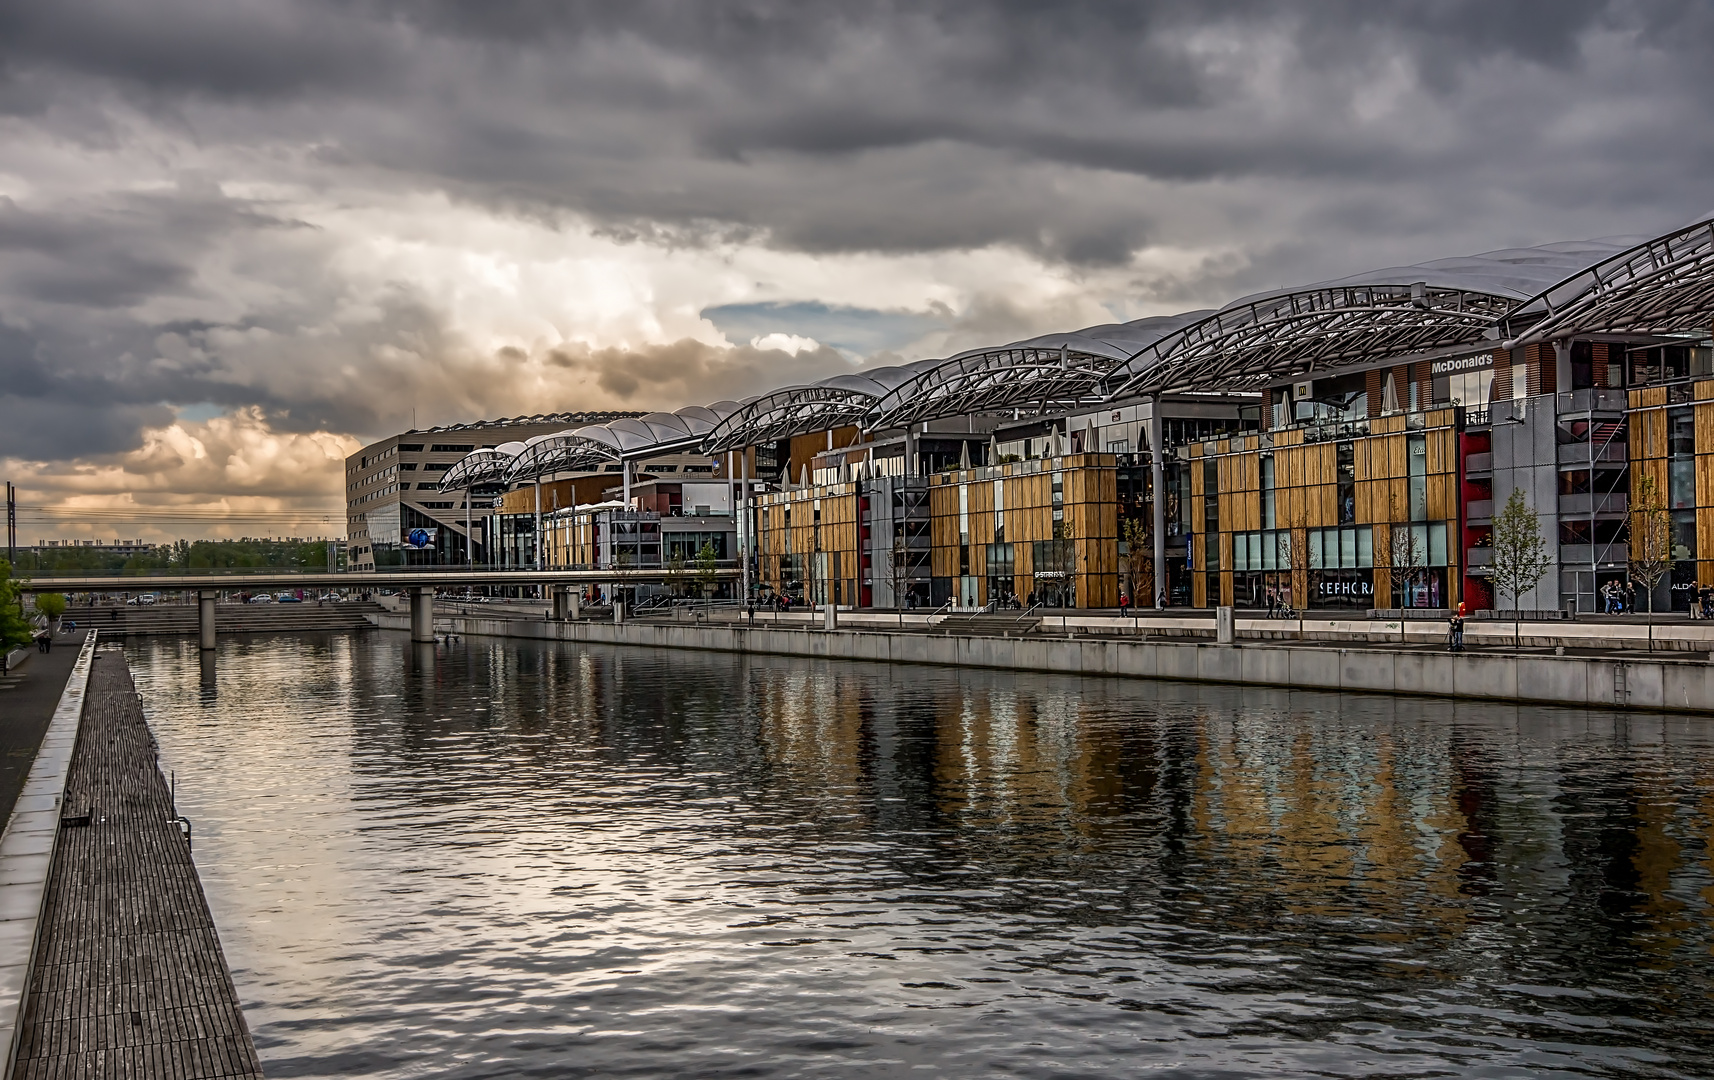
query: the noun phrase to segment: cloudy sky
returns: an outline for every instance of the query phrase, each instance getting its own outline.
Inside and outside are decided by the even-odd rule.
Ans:
[[[919,358],[1044,331],[1216,305],[1246,292],[1497,247],[1666,230],[1714,211],[1713,4],[1596,2],[1025,4],[600,3],[259,0],[0,0],[0,468],[36,506],[120,506],[25,530],[25,537],[196,534],[212,527],[160,521],[160,507],[233,508],[255,515],[229,531],[342,533],[341,457],[362,442],[412,426],[585,407],[669,407],[753,392],[852,366]]]

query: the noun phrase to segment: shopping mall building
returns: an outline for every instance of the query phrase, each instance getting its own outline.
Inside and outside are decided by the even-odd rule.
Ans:
[[[1714,220],[1656,238],[1570,242],[1389,269],[1242,298],[1222,308],[1061,333],[777,390],[760,396],[569,428],[473,452],[447,470],[439,486],[490,512],[466,558],[523,567],[657,565],[707,549],[745,566],[748,592],[865,608],[1030,604],[1115,607],[1123,593],[1140,605],[1264,607],[1269,597],[1310,609],[1494,607],[1488,568],[1494,513],[1518,489],[1536,514],[1555,565],[1519,608],[1596,610],[1601,586],[1626,577],[1637,493],[1657,491],[1671,522],[1671,570],[1654,599],[1682,609],[1698,584],[1714,584],[1714,471],[1697,465],[1714,447],[1714,362],[1708,319],[1714,297]]]

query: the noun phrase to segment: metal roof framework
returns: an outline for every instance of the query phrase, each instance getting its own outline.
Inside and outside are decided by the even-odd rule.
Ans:
[[[1708,330],[1714,306],[1714,217],[1639,244],[1563,280],[1526,301],[1504,321],[1507,349],[1579,334],[1602,333],[1665,335]]]
[[[864,423],[873,413],[876,403],[897,387],[942,362],[938,359],[835,376],[817,383],[783,388],[750,400],[722,421],[702,442],[702,452],[712,454],[811,433]]]
[[[1113,371],[1151,344],[1208,314],[1200,311],[1178,315],[1153,317],[1120,324],[1105,324],[1070,333],[1047,335],[994,348],[970,350],[933,366],[894,389],[877,403],[869,427],[894,428],[962,414],[1026,407],[1037,414],[1105,402],[1105,387]]]
[[[698,449],[710,431],[741,406],[736,402],[722,401],[706,406],[691,406],[672,412],[657,412],[541,436],[526,441],[504,476],[506,483],[536,479],[552,473],[590,471],[609,461],[632,461],[664,454]]]
[[[1635,237],[1558,243],[1532,248],[1517,248],[1376,271],[1337,280],[1243,298],[1137,353],[1109,384],[1109,399],[1167,392],[1255,389],[1299,376],[1488,342],[1498,343],[1501,322],[1541,293],[1632,247]]]
[[[1497,319],[1517,306],[1517,298],[1464,289],[1431,287],[1419,282],[1402,285],[1340,286],[1279,294],[1225,309],[1143,350],[1120,370],[1109,391],[1108,399],[1146,394],[1218,389],[1237,391],[1254,389],[1293,375],[1363,363],[1379,356],[1401,356],[1465,344],[1478,345]]]
[[[479,449],[466,454],[444,473],[438,485],[441,491],[464,490],[486,485],[503,483],[518,453],[525,449],[523,442],[507,442],[493,448]]]

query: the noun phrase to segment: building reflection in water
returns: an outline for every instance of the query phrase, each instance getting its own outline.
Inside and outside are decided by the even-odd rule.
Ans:
[[[1401,994],[1393,1024],[1439,1006],[1519,1010],[1517,987],[1560,987],[1628,1003],[1587,1009],[1647,1017],[1670,1001],[1676,1023],[1713,1024],[1710,912],[1714,907],[1714,730],[1698,719],[1143,682],[469,640],[420,663],[399,638],[328,639],[300,645],[287,663],[262,663],[264,645],[225,645],[222,674],[280,702],[312,701],[340,738],[353,802],[447,831],[462,878],[484,873],[509,883],[504,905],[560,909],[566,896],[634,899],[653,889],[676,904],[767,911],[764,922],[719,922],[722,928],[790,925],[802,941],[859,941],[842,908],[885,913],[889,939],[839,947],[903,962],[927,949],[982,956],[967,980],[1094,980],[1096,999],[1170,1012],[1207,991],[1226,1007],[1255,995],[1379,1002]],[[231,717],[244,701],[230,692],[185,703],[185,716]],[[173,644],[152,642],[143,669],[171,670]],[[299,751],[303,733],[284,727],[275,736]]]

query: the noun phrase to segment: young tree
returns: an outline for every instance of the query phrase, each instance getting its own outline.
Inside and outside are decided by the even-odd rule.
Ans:
[[[902,627],[906,598],[905,592],[908,588],[910,580],[909,549],[903,536],[895,534],[883,576],[891,591],[894,605],[898,611],[899,622]]]
[[[1393,595],[1398,607],[1401,644],[1406,642],[1405,610],[1408,606],[1410,582],[1427,563],[1426,554],[1413,526],[1408,520],[1400,521],[1407,516],[1402,510],[1396,488],[1390,485],[1388,497],[1389,519],[1393,523],[1387,531],[1389,565]]]
[[[669,594],[676,599],[681,593],[686,574],[687,563],[682,548],[675,545],[672,549],[664,568],[664,573],[669,589]]]
[[[12,569],[9,562],[0,558],[0,652],[7,651],[31,642],[32,631],[22,612],[19,582],[12,578]]]
[[[1318,553],[1309,541],[1308,510],[1305,500],[1308,496],[1300,489],[1294,495],[1285,526],[1276,533],[1276,565],[1285,565],[1290,571],[1290,595],[1298,616],[1298,639],[1302,641],[1305,631],[1305,613],[1310,597],[1310,573],[1319,563]]]
[[[57,626],[59,619],[63,616],[67,606],[67,599],[64,594],[56,593],[45,593],[36,595],[35,604],[36,610],[49,620],[50,628]]]
[[[1394,523],[1389,530],[1389,564],[1391,571],[1393,589],[1400,613],[1401,645],[1406,639],[1405,611],[1409,604],[1412,580],[1426,565],[1426,553],[1413,525],[1408,523]]]
[[[1151,607],[1154,601],[1153,562],[1153,535],[1151,522],[1145,517],[1135,517],[1124,521],[1123,536],[1127,546],[1126,562],[1127,576],[1127,586],[1133,610],[1141,608],[1141,598],[1146,596]]]
[[[1514,645],[1521,646],[1521,614],[1519,606],[1521,596],[1534,589],[1554,563],[1541,532],[1539,517],[1526,501],[1521,489],[1514,488],[1503,508],[1493,519],[1490,578],[1496,593],[1510,597],[1514,614]]]
[[[1642,583],[1648,595],[1648,649],[1652,651],[1653,596],[1658,584],[1670,571],[1672,563],[1671,517],[1654,476],[1645,472],[1639,476],[1632,499],[1629,525],[1630,543],[1629,567],[1632,578]]]
[[[701,594],[705,603],[714,591],[718,570],[717,564],[718,560],[716,550],[712,542],[705,542],[699,549],[695,558],[695,572]]]

